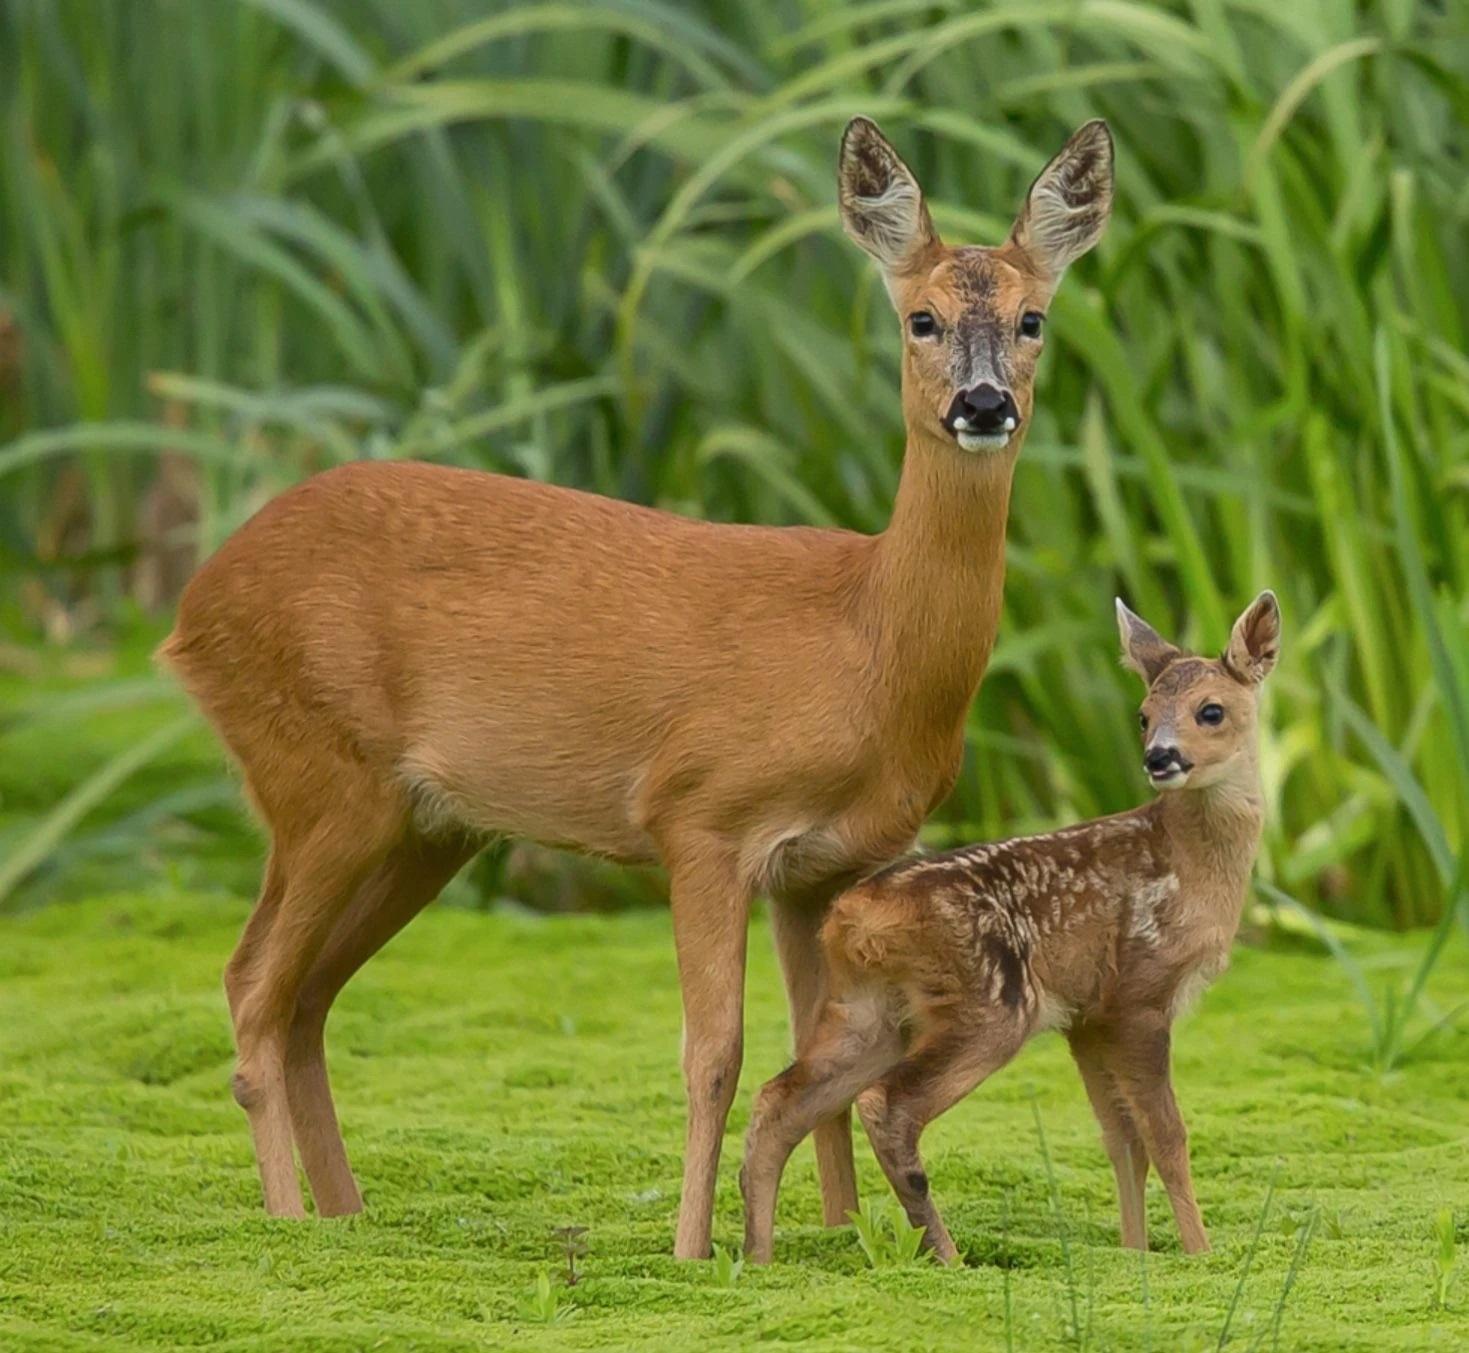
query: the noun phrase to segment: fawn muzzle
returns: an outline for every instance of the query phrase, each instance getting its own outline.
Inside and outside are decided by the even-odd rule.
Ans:
[[[1146,749],[1144,757],[1144,766],[1151,779],[1156,783],[1162,783],[1170,780],[1176,776],[1182,776],[1192,769],[1192,763],[1184,759],[1176,745],[1153,745]]]

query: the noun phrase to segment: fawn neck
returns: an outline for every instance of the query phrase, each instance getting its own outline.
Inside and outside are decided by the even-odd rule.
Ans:
[[[1207,787],[1163,793],[1159,809],[1173,854],[1183,869],[1208,883],[1211,892],[1216,891],[1224,905],[1235,907],[1233,919],[1237,924],[1263,827],[1263,800],[1256,757],[1251,751],[1221,780]]]
[[[877,542],[873,574],[879,682],[901,719],[951,726],[963,718],[988,661],[999,619],[1005,564],[1005,530],[1017,445],[996,454],[974,456],[928,433],[910,431],[891,522]]]

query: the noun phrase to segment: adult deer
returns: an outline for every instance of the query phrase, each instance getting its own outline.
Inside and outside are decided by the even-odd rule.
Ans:
[[[330,1004],[352,974],[435,895],[489,834],[517,835],[667,868],[685,1019],[686,1155],[675,1254],[706,1256],[721,1138],[740,1069],[747,916],[752,896],[768,893],[798,1041],[822,1007],[823,977],[817,933],[826,902],[855,877],[902,852],[958,774],[965,714],[992,649],[1001,599],[1006,515],[1013,467],[1027,428],[1046,307],[1065,267],[1098,239],[1111,208],[1112,145],[1103,122],[1083,126],[1034,182],[1010,237],[1000,248],[946,248],[937,237],[916,180],[873,123],[859,117],[845,130],[838,190],[844,229],[877,261],[903,324],[904,467],[890,526],[881,535],[702,523],[542,483],[420,464],[358,462],[321,474],[270,502],[207,562],[184,594],[176,629],[161,651],[239,761],[248,793],[272,835],[262,892],[224,977],[239,1051],[233,1090],[248,1116],[269,1213],[303,1215],[292,1137],[322,1215],[361,1209],[329,1094],[322,1035]],[[836,1225],[856,1202],[848,1113],[817,1129],[825,1219]]]

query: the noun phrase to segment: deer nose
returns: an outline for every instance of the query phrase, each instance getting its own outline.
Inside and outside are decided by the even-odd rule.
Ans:
[[[1020,413],[1010,390],[1002,390],[991,384],[983,382],[955,394],[945,421],[950,432],[968,432],[981,435],[993,435],[1013,432],[1020,424]]]
[[[1152,774],[1159,774],[1176,763],[1181,764],[1180,754],[1176,746],[1151,746],[1145,753],[1144,764],[1147,771]]]

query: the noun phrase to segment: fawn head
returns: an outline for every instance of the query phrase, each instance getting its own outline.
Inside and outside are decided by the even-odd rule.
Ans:
[[[1143,677],[1149,686],[1139,714],[1144,746],[1144,766],[1154,786],[1161,789],[1204,788],[1226,779],[1237,765],[1253,762],[1256,744],[1257,710],[1259,687],[1277,661],[1281,616],[1274,593],[1262,592],[1234,624],[1227,647],[1219,659],[1198,658],[1170,644],[1118,599],[1116,605],[1124,662]]]
[[[972,453],[997,452],[1016,445],[1031,413],[1034,370],[1043,342],[1046,310],[1066,267],[1098,241],[1111,211],[1114,148],[1106,122],[1095,120],[1078,129],[1034,181],[1007,240],[1000,247],[948,247],[938,238],[916,179],[874,123],[859,116],[847,126],[839,154],[838,197],[844,230],[877,262],[904,329],[903,384],[904,412],[910,431],[922,430]]]

